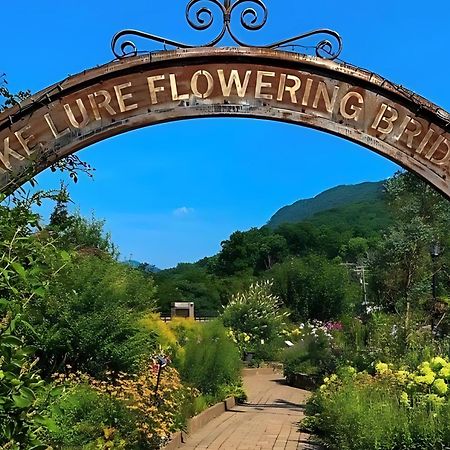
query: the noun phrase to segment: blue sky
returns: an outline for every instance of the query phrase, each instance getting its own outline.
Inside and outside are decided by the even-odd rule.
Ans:
[[[291,125],[246,119],[208,119],[165,124],[125,134],[85,149],[78,155],[96,168],[94,181],[82,177],[78,184],[70,186],[72,198],[83,214],[106,219],[106,226],[119,246],[122,256],[149,262],[163,268],[211,255],[219,250],[220,242],[236,230],[263,225],[276,210],[301,198],[310,197],[332,186],[386,178],[398,169],[395,165],[367,150],[332,136]],[[320,27],[332,28],[340,32],[344,40],[342,59],[380,74],[428,98],[446,109],[450,110],[450,90],[448,86],[450,63],[448,55],[450,3],[445,0],[428,2],[428,7],[414,0],[372,4],[368,2],[323,0],[319,3],[295,0],[266,0],[270,13],[266,28],[252,35],[243,34],[250,42],[264,44]],[[191,31],[184,19],[185,0],[89,1],[36,1],[22,0],[17,7],[12,1],[2,3],[2,41],[0,45],[0,73],[6,72],[11,90],[30,88],[32,93],[66,77],[111,60],[110,41],[115,33],[124,28],[135,28],[190,43],[202,43],[213,35]],[[48,171],[37,177],[41,188],[57,188],[61,176]],[[138,155],[138,164],[125,167],[116,161],[122,152]],[[157,44],[142,43],[144,49],[155,49]]]

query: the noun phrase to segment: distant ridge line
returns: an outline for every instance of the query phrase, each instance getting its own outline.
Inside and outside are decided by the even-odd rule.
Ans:
[[[365,182],[353,185],[340,185],[326,190],[312,198],[299,200],[278,210],[267,223],[267,227],[275,228],[284,223],[297,223],[308,219],[318,213],[353,203],[364,202],[369,202],[382,199],[384,188],[385,180],[375,182]]]

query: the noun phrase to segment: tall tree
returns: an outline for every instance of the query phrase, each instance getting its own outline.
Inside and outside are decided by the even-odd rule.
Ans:
[[[431,262],[430,247],[436,242],[442,243],[449,242],[450,210],[448,201],[427,184],[411,173],[399,172],[386,183],[386,189],[387,197],[395,222],[386,234],[371,262],[371,289],[374,293],[377,302],[387,310],[394,311],[404,315],[406,330],[410,325],[411,313],[412,309],[421,307],[428,308],[430,303],[430,286],[434,268]]]

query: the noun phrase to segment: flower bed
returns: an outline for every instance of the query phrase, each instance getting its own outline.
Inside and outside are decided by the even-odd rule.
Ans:
[[[303,424],[304,428],[318,435],[329,448],[340,450],[419,450],[447,448],[450,444],[450,403],[449,399],[450,363],[446,358],[436,357],[419,365],[415,370],[410,371],[403,368],[395,369],[391,364],[377,363],[373,375],[350,368],[341,369],[339,373],[327,378],[308,405],[308,417]]]

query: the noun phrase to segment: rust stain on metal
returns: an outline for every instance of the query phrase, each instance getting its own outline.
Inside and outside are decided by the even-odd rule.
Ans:
[[[320,129],[358,143],[394,161],[421,176],[450,198],[449,172],[450,168],[450,115],[428,101],[369,72],[317,58],[272,50],[236,48],[218,49],[214,48],[172,51],[121,60],[70,78],[35,95],[21,105],[0,114],[0,191],[10,192],[29,178],[63,157],[94,143],[120,133],[141,127],[168,121],[199,117],[227,116],[260,118],[287,122]],[[124,155],[121,164],[133,165],[134,155]]]

